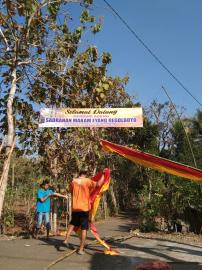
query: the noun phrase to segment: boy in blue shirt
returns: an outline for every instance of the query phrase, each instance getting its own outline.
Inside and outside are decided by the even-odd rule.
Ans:
[[[53,192],[50,188],[49,190],[49,182],[45,180],[41,185],[41,187],[37,192],[37,205],[36,203],[37,216],[36,236],[35,236],[37,240],[38,236],[38,233],[40,229],[43,222],[44,221],[46,227],[47,233],[47,238],[49,237],[50,225],[50,197],[55,196],[68,199],[67,198],[67,196],[57,193]]]

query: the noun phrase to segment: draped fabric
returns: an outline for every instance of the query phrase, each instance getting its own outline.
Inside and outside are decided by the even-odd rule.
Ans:
[[[100,142],[104,149],[107,151],[113,152],[118,154],[132,161],[137,164],[156,170],[163,172],[164,172],[177,176],[200,182],[202,183],[202,170],[196,169],[196,168],[185,165],[166,159],[147,153],[140,151],[136,149],[132,149],[127,147],[116,144],[110,142],[105,140],[101,140]]]
[[[103,193],[108,190],[110,182],[110,170],[109,168],[105,168],[104,172],[100,172],[96,176],[92,178],[92,180],[97,182],[101,177],[103,173],[104,173],[104,182],[101,187],[97,187],[93,192],[90,197],[91,208],[90,213],[91,221],[90,228],[91,232],[95,237],[98,241],[99,243],[105,247],[105,254],[114,255],[118,255],[119,253],[118,251],[111,248],[105,241],[101,239],[97,229],[94,223],[92,222],[94,222],[98,207]]]
[[[102,186],[100,187],[95,188],[95,189],[92,194],[91,192],[90,201],[91,209],[90,211],[91,221],[94,221],[97,211],[100,201],[101,198],[104,191],[108,190],[110,182],[110,170],[109,168],[105,168],[104,172],[100,172],[95,176],[91,179],[96,182],[102,177],[102,174],[104,174],[104,182]]]

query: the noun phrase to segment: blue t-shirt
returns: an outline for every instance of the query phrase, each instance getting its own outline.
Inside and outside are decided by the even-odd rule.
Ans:
[[[51,190],[50,189],[46,190],[40,188],[37,192],[37,202],[36,209],[37,207],[37,212],[50,212],[50,197],[48,198],[43,202],[40,201],[40,199],[50,194],[54,194],[55,193]]]

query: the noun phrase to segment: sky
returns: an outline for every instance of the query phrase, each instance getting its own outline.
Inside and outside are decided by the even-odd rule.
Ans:
[[[189,90],[202,104],[202,0],[111,0],[107,0],[128,23],[130,26],[169,69]],[[166,102],[168,99],[162,89],[162,85],[166,88],[173,101],[177,106],[186,108],[185,116],[193,116],[197,109],[202,109],[191,96],[188,95],[145,49],[106,5],[103,0],[95,0],[94,5],[91,11],[97,17],[103,17],[104,19],[102,30],[94,36],[86,34],[86,38],[90,44],[94,44],[101,51],[107,51],[111,53],[112,57],[112,62],[109,66],[108,73],[115,76],[123,76],[128,75],[130,79],[126,89],[129,94],[135,97],[137,101],[141,103],[143,107],[148,106],[155,99],[160,102]],[[72,5],[70,9],[72,16],[79,15],[79,10],[78,5]]]

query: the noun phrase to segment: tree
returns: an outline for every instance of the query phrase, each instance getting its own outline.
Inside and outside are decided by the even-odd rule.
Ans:
[[[80,16],[80,23],[72,31],[69,25],[70,18],[63,16],[51,23],[51,26],[54,31],[54,41],[51,45],[46,47],[43,53],[46,60],[38,65],[30,65],[24,68],[25,75],[29,78],[28,91],[27,95],[29,99],[26,105],[22,112],[23,117],[17,120],[19,141],[28,152],[37,153],[43,157],[44,167],[48,168],[51,175],[56,179],[59,177],[66,178],[72,176],[73,172],[78,171],[85,163],[92,173],[95,169],[100,157],[100,153],[99,138],[111,132],[103,129],[99,130],[85,128],[75,129],[71,129],[47,128],[38,130],[38,126],[39,106],[56,108],[67,107],[75,108],[87,107],[124,107],[130,100],[129,95],[125,92],[124,87],[127,82],[128,78],[111,77],[107,75],[107,65],[111,62],[111,58],[110,54],[105,52],[100,54],[95,46],[90,46],[81,48],[83,34],[90,28],[92,34],[96,34],[100,30],[101,22],[96,20],[85,7]],[[32,104],[35,108],[33,111]]]
[[[72,2],[81,3],[86,7],[94,1],[90,0],[81,1],[75,0],[60,0],[52,1],[44,0],[40,1],[28,0],[24,1],[18,0],[8,0],[2,2],[2,5],[0,15],[0,64],[1,70],[3,70],[1,82],[1,91],[2,97],[0,101],[1,105],[1,112],[3,116],[1,120],[3,123],[1,127],[1,130],[6,137],[5,149],[6,147],[5,157],[0,184],[0,219],[1,219],[3,203],[7,184],[11,157],[12,152],[15,146],[15,141],[16,131],[18,131],[18,121],[21,121],[21,126],[23,122],[22,115],[31,120],[34,116],[32,105],[27,102],[27,93],[26,89],[30,79],[27,75],[25,67],[28,66],[39,66],[45,62],[44,53],[45,49],[54,36],[54,26],[56,23],[59,10],[66,4]]]
[[[194,153],[195,153],[199,169],[200,168],[202,168],[202,154],[201,156],[202,150],[202,111],[198,110],[196,113],[195,117],[192,120],[191,132],[193,139],[195,147],[194,148]]]

